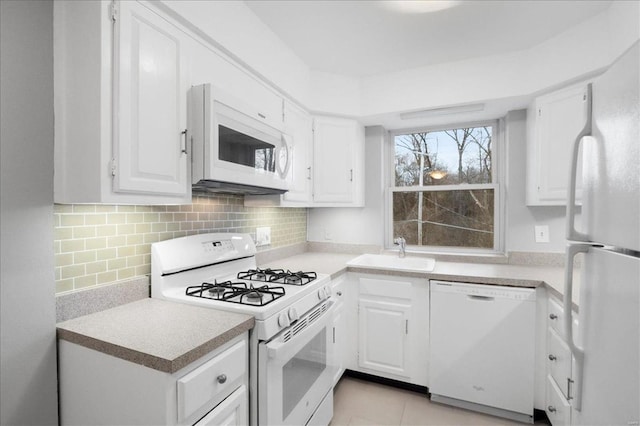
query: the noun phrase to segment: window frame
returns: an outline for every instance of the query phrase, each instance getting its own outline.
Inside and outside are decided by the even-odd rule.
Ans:
[[[408,246],[410,251],[425,253],[444,254],[487,255],[495,255],[504,254],[505,236],[505,186],[504,182],[505,170],[504,158],[505,136],[505,122],[503,118],[469,122],[460,121],[442,125],[435,125],[391,130],[387,132],[387,138],[385,142],[384,161],[385,189],[385,212],[384,216],[385,228],[384,244],[386,249],[394,248],[393,221],[393,194],[407,192],[428,192],[473,189],[494,189],[494,243],[491,249],[467,247],[443,246],[426,246],[414,245]],[[427,186],[395,186],[395,137],[410,133],[433,132],[481,126],[492,126],[493,131],[492,162],[492,183]]]

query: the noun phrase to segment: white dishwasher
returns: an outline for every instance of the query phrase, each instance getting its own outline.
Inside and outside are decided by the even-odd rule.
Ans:
[[[430,376],[429,390],[433,401],[457,406],[533,424],[536,293],[535,289],[437,281],[431,281]]]

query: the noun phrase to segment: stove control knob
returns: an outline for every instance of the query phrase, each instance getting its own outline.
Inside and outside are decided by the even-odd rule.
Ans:
[[[289,318],[286,313],[281,313],[278,317],[278,325],[281,327],[287,327],[290,325]]]
[[[326,298],[330,298],[332,294],[332,290],[329,285],[328,285],[324,287],[325,289]]]
[[[297,311],[294,307],[291,307],[288,312],[288,318],[293,322],[299,319],[299,317]]]

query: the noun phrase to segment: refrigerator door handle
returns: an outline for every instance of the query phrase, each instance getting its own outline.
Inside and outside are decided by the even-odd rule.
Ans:
[[[582,381],[583,369],[584,349],[578,346],[575,342],[573,331],[572,298],[573,294],[573,280],[574,258],[577,253],[587,253],[592,246],[588,244],[568,244],[566,251],[566,256],[565,277],[563,303],[564,311],[564,330],[568,345],[575,360],[575,376],[573,379],[575,386],[572,407],[581,412]]]
[[[590,82],[587,86],[586,98],[587,118],[584,127],[577,136],[573,144],[572,152],[571,165],[568,190],[567,211],[567,218],[566,239],[572,241],[579,241],[586,242],[590,241],[587,234],[580,232],[575,229],[576,204],[576,185],[579,148],[584,137],[592,135],[592,85]]]

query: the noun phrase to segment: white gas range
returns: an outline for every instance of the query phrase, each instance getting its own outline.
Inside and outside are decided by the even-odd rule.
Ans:
[[[332,375],[335,368],[330,329],[334,310],[329,276],[310,272],[296,272],[274,269],[261,270],[257,268],[255,257],[256,251],[255,245],[249,234],[199,234],[152,244],[152,297],[178,302],[253,315],[256,324],[250,335],[250,417],[252,425],[327,425],[332,417]]]

